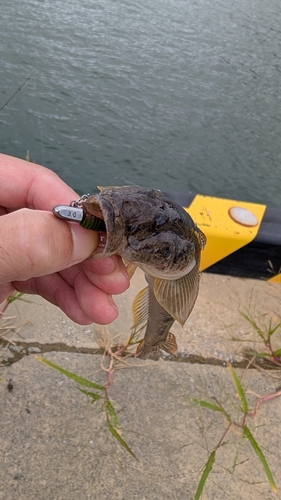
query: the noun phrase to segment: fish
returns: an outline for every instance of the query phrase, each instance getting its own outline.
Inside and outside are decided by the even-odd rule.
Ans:
[[[189,214],[179,205],[165,196],[160,190],[133,186],[108,186],[99,188],[101,192],[90,196],[81,203],[85,222],[97,218],[104,221],[107,235],[105,245],[100,256],[107,257],[116,254],[121,256],[125,262],[130,278],[138,266],[144,273],[148,286],[138,293],[132,304],[133,321],[131,338],[137,336],[144,332],[144,338],[139,342],[136,352],[137,357],[147,359],[160,350],[163,350],[170,354],[175,354],[178,349],[175,335],[169,331],[176,320],[183,327],[191,312],[198,296],[200,274],[199,270],[201,253],[206,243],[206,238],[203,232],[198,228]]]

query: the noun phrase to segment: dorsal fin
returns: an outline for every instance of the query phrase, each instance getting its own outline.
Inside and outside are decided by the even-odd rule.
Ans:
[[[99,190],[101,192],[106,189],[113,189],[117,187],[115,186],[97,186],[97,187]]]
[[[154,282],[154,294],[156,299],[163,308],[182,326],[183,326],[192,310],[198,294],[199,280],[199,273],[196,265],[188,274],[176,280],[164,280],[156,278]]]

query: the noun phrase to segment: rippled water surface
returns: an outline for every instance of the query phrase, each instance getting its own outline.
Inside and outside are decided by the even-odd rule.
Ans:
[[[281,47],[280,0],[232,0],[143,0],[139,2],[131,0],[1,0],[0,109],[33,72],[33,76],[0,112],[0,151],[22,157],[29,151],[32,160],[56,171],[80,193],[93,191],[96,185],[116,185],[132,183],[182,191],[188,190],[213,195],[256,201],[280,206],[281,166]]]

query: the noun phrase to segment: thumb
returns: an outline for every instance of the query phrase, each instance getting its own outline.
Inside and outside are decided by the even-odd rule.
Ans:
[[[51,212],[23,209],[1,216],[0,219],[0,284],[12,281],[20,281],[53,273],[69,267],[88,258],[98,247],[99,238],[98,233],[86,230],[75,223],[67,223],[54,217]]]

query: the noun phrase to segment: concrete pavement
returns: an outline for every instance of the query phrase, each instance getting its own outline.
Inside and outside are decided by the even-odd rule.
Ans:
[[[107,383],[108,358],[101,357],[99,339],[111,335],[113,345],[127,338],[131,322],[130,305],[138,289],[145,285],[142,275],[138,272],[129,291],[117,298],[120,312],[118,320],[106,329],[94,325],[83,327],[74,324],[59,310],[37,297],[26,297],[30,302],[14,302],[7,311],[11,325],[19,327],[5,334],[11,343],[9,349],[1,350],[2,359],[0,393],[1,450],[0,467],[0,499],[84,500],[131,499],[145,500],[160,499],[192,499],[209,455],[221,440],[228,423],[221,413],[196,405],[191,399],[203,399],[213,404],[219,401],[238,424],[243,422],[236,390],[226,365],[229,361],[233,364],[247,394],[250,410],[254,409],[258,399],[253,393],[267,396],[277,391],[281,384],[281,372],[276,369],[251,368],[245,371],[246,362],[242,351],[246,348],[262,348],[257,335],[239,311],[247,312],[266,330],[269,321],[280,321],[281,285],[203,273],[198,301],[183,330],[177,324],[173,329],[180,349],[175,357],[164,356],[158,361],[144,361],[133,358],[117,364],[109,396],[117,412],[123,438],[137,457],[137,462],[113,437],[107,429],[103,401],[91,405],[89,399],[78,390],[74,382],[39,362],[33,355],[38,354],[67,369],[103,385]],[[271,491],[261,463],[247,440],[241,437],[240,429],[236,427],[227,434],[224,445],[218,449],[215,463],[206,483],[202,498],[206,500],[221,499],[269,500],[277,497]],[[246,421],[267,460],[277,486],[281,492],[281,398],[277,397],[261,404],[255,417],[248,417]],[[281,329],[274,334],[274,347],[281,346]]]

